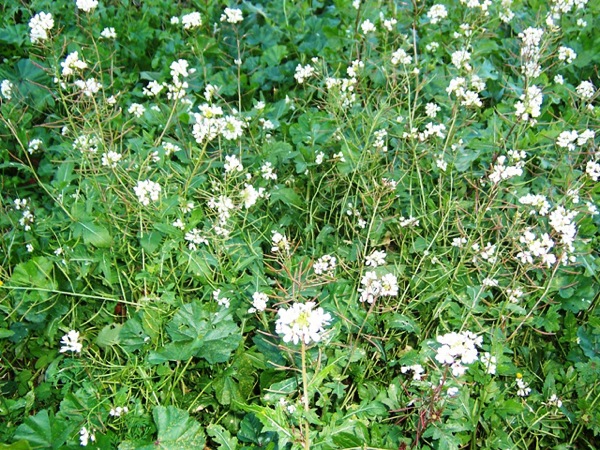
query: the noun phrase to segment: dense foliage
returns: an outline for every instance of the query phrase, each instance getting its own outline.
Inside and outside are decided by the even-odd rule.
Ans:
[[[320,1],[167,2],[156,0],[36,0],[0,4],[0,179],[2,183],[0,269],[0,448],[237,449],[592,449],[600,447],[599,182],[600,178],[599,119],[600,3],[586,0]]]

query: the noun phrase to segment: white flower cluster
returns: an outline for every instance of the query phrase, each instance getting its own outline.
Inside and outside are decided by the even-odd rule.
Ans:
[[[515,113],[518,119],[525,121],[529,121],[531,125],[535,125],[538,121],[534,120],[541,115],[541,106],[543,99],[543,95],[541,89],[534,85],[530,85],[520,97],[520,101],[515,104]]]
[[[361,30],[364,35],[376,31],[376,28],[374,24],[368,19],[364,20],[361,25]]]
[[[221,195],[217,197],[212,197],[207,204],[209,208],[216,211],[218,215],[218,225],[214,227],[216,234],[226,236],[230,233],[226,228],[227,222],[231,216],[231,212],[235,207],[233,201],[227,195]]]
[[[91,78],[86,80],[75,80],[74,84],[81,92],[83,94],[87,97],[92,97],[99,92],[102,86],[99,82],[97,82],[95,78]]]
[[[486,369],[486,373],[493,375],[496,373],[497,363],[497,358],[489,353],[490,352],[485,352],[485,353],[481,355],[479,359]]]
[[[529,383],[528,383],[522,379],[522,375],[519,373],[517,373],[517,377],[516,381],[517,387],[517,395],[521,397],[525,397],[529,395],[531,392],[531,388],[529,387]]]
[[[426,104],[425,108],[425,112],[428,118],[435,118],[438,112],[441,111],[441,107],[435,103],[431,102],[430,102]]]
[[[408,54],[404,49],[400,48],[399,48],[392,54],[391,58],[391,62],[393,66],[400,64],[404,65],[408,65],[412,63],[412,56],[408,55]]]
[[[311,342],[317,343],[321,340],[325,331],[325,327],[330,324],[332,318],[330,314],[325,312],[321,307],[316,308],[315,302],[308,302],[306,303],[294,303],[289,309],[280,308],[278,312],[278,318],[276,322],[276,333],[283,335],[283,342],[288,343],[292,342],[295,344],[302,342],[308,346]]]
[[[76,4],[77,8],[87,13],[88,13],[97,8],[98,4],[98,0],[76,0]]]
[[[137,118],[138,118],[142,117],[146,110],[144,106],[138,103],[132,103],[128,109],[128,113],[133,115]]]
[[[559,234],[562,245],[565,246],[567,252],[570,253],[574,252],[574,242],[577,232],[577,228],[574,222],[577,212],[575,211],[569,211],[562,206],[558,206],[549,214],[549,225]],[[561,262],[566,262],[566,259]]]
[[[539,28],[529,27],[517,35],[522,40],[521,49],[521,70],[527,77],[536,78],[541,74],[541,66],[539,65],[540,53],[540,44],[544,31]]]
[[[36,138],[29,141],[27,150],[30,155],[32,155],[39,150],[43,143],[44,142],[40,139]]]
[[[303,84],[307,79],[313,77],[316,73],[316,72],[313,66],[309,65],[302,66],[301,64],[298,64],[295,70],[294,77],[299,84]]]
[[[175,100],[182,99],[186,94],[186,89],[189,87],[188,82],[182,79],[187,77],[197,69],[193,68],[189,69],[189,63],[183,59],[179,59],[179,60],[172,62],[170,66],[170,74],[172,78],[172,83],[167,85],[168,92],[166,97],[170,100]]]
[[[223,111],[221,107],[204,104],[199,107],[201,113],[193,113],[194,120],[195,122],[193,126],[192,133],[197,143],[209,142],[221,136],[227,140],[235,140],[241,137],[246,124],[233,116],[229,115],[223,117]]]
[[[109,415],[113,417],[119,417],[129,412],[129,410],[127,406],[122,407],[120,406],[119,406],[115,408],[111,408],[110,412],[109,410]]]
[[[201,16],[199,12],[191,12],[193,13],[186,14],[182,16],[181,20],[184,30],[188,30],[200,27],[202,25],[202,21]]]
[[[39,41],[43,41],[48,39],[48,33],[54,26],[54,20],[52,14],[43,12],[40,12],[31,18],[29,22],[30,34],[30,39],[31,43],[35,44]]]
[[[249,308],[248,313],[262,312],[267,308],[268,298],[267,294],[260,292],[255,292],[252,297],[252,303],[253,307]]]
[[[84,426],[80,429],[80,438],[79,436],[81,446],[87,446],[89,442],[95,442],[96,439],[94,434]]]
[[[15,210],[23,210],[22,215],[18,222],[22,226],[25,231],[30,231],[31,227],[35,220],[35,218],[29,207],[27,199],[14,199],[14,206]]]
[[[226,8],[220,18],[220,22],[227,22],[233,24],[239,23],[243,21],[243,15],[241,10],[236,8]]]
[[[61,338],[61,344],[60,353],[69,352],[80,353],[82,349],[82,345],[79,341],[80,335],[79,331],[71,330]]]
[[[519,203],[526,205],[530,205],[537,209],[538,214],[542,216],[547,215],[550,209],[550,205],[545,196],[537,194],[528,194],[519,198]],[[536,211],[531,209],[530,214],[535,214]]]
[[[402,216],[402,217],[399,218],[399,225],[404,228],[407,227],[418,227],[420,224],[420,220],[412,216],[406,218]]]
[[[448,13],[446,7],[442,4],[434,4],[430,9],[427,14],[431,24],[436,24],[447,17]]]
[[[397,19],[394,18],[386,19],[383,13],[380,10],[379,17],[382,27],[386,29],[388,31],[393,31],[394,27],[397,23]]]
[[[562,148],[566,148],[570,151],[574,151],[578,145],[580,147],[586,144],[589,140],[593,140],[595,137],[595,131],[587,129],[580,133],[575,130],[561,132],[556,141],[556,145]]]
[[[122,154],[118,153],[114,151],[107,151],[109,152],[103,154],[102,157],[101,162],[102,166],[107,166],[105,167],[113,168],[117,167],[118,162],[122,159]]]
[[[0,84],[0,94],[3,98],[7,100],[11,100],[12,98],[12,90],[14,86],[12,82],[8,79],[4,79]]]
[[[60,63],[62,67],[62,71],[61,73],[63,77],[67,77],[74,74],[76,70],[82,70],[88,67],[87,63],[83,60],[79,59],[78,51],[74,51],[67,56],[64,61]]]
[[[569,64],[573,63],[577,56],[576,52],[572,49],[568,47],[564,46],[560,46],[559,48],[558,59],[562,61],[566,61]]]
[[[556,23],[560,23],[560,19],[563,14],[572,14],[574,9],[579,10],[583,10],[588,1],[589,0],[551,0],[550,5],[550,10],[547,15],[546,19],[546,23],[549,28],[554,31],[558,31],[559,27]]]
[[[539,240],[536,236],[530,229],[527,229],[519,239],[520,243],[526,246],[524,250],[520,251],[516,256],[519,261],[524,264],[534,264],[534,258],[542,259],[540,261],[548,267],[552,267],[556,262],[556,256],[550,252],[555,244],[551,237],[546,233],[542,234]]]
[[[591,100],[594,95],[596,91],[596,89],[594,85],[589,81],[582,81],[576,88],[577,95],[582,99],[585,100]]]
[[[476,254],[471,260],[475,263],[480,259],[481,259],[490,263],[494,265],[497,260],[496,249],[496,245],[489,242],[482,248],[478,243],[474,243],[471,247]]]
[[[476,0],[460,0],[460,3],[463,4],[469,8],[474,9],[480,9],[486,16],[489,15],[488,9],[492,4],[491,0],[482,0],[484,1]]]
[[[257,189],[253,186],[249,184],[245,183],[244,188],[241,192],[240,196],[245,209],[248,209],[253,206],[257,202],[259,198],[262,198],[266,196],[265,190],[262,186]]]
[[[506,289],[506,294],[508,298],[511,303],[518,303],[520,299],[524,296],[524,292],[521,288],[517,287],[518,288],[510,288]]]
[[[341,106],[344,108],[352,105],[356,101],[355,86],[357,83],[357,77],[345,78],[339,78],[327,77],[325,80],[325,85],[328,92],[338,94]]]
[[[482,337],[475,334],[469,331],[459,333],[455,332],[451,332],[436,338],[437,342],[443,345],[436,350],[435,360],[442,364],[450,366],[453,376],[457,377],[463,375],[467,369],[466,365],[470,364],[478,360],[478,352],[477,347],[481,347]]]
[[[513,1],[514,0],[501,0],[501,2],[500,7],[498,12],[500,20],[505,23],[509,23],[514,17],[515,15],[511,8]]]
[[[385,251],[381,250],[374,250],[370,255],[365,258],[365,265],[368,266],[375,268],[379,266],[381,266],[385,264],[385,258],[387,257],[387,253]]]
[[[268,161],[266,161],[261,167],[261,177],[267,180],[276,180],[278,175],[274,172],[272,163]]]
[[[116,39],[117,36],[114,27],[105,27],[101,32],[100,34],[101,38],[108,39]]]
[[[596,161],[588,161],[586,165],[586,174],[594,181],[598,181],[600,178],[600,163]]]
[[[140,180],[134,188],[134,191],[137,196],[140,203],[145,206],[149,205],[151,201],[154,202],[158,201],[161,190],[161,186],[157,183],[150,180],[146,180],[142,181]]]
[[[98,145],[101,143],[98,137],[94,135],[82,134],[76,138],[73,144],[73,148],[84,153],[90,153],[95,154],[98,150]]]
[[[471,53],[464,49],[456,51],[452,53],[451,58],[452,64],[459,70],[464,69],[468,72],[472,71],[472,67],[469,63],[471,59]]]
[[[213,294],[213,299],[217,302],[219,306],[224,306],[225,308],[229,308],[230,304],[230,299],[226,297],[222,297],[220,296],[221,292],[221,289],[217,289],[213,291],[212,296]]]
[[[322,275],[333,276],[337,265],[337,261],[335,256],[329,255],[327,254],[322,256],[314,263],[313,268],[314,272],[318,275]]]
[[[233,155],[227,155],[225,158],[226,161],[224,165],[225,174],[228,174],[234,172],[242,172],[244,168],[243,169],[243,165],[237,156]]]
[[[385,153],[386,151],[387,153],[387,146],[385,142],[385,139],[388,134],[386,130],[383,129],[375,131],[374,136],[375,134],[375,141],[373,145],[376,149],[380,150]]]
[[[288,254],[290,250],[290,244],[286,236],[277,231],[273,230],[271,252],[276,254],[277,253],[283,253]]]
[[[468,80],[463,77],[457,77],[451,80],[446,92],[450,95],[454,94],[462,106],[471,107],[482,107],[483,103],[479,97],[479,93],[485,89],[485,83],[479,76],[472,74]]]
[[[506,165],[507,157],[504,155],[499,156],[492,168],[492,171],[489,176],[489,179],[492,183],[497,184],[505,180],[522,175],[525,162],[526,153],[523,151],[509,151],[510,161],[510,165]]]
[[[405,374],[409,372],[412,372],[412,379],[416,381],[418,381],[422,380],[425,371],[421,364],[413,364],[415,365],[406,366],[402,366],[401,369],[401,373]]]
[[[389,273],[379,276],[375,271],[367,271],[361,280],[361,287],[357,290],[360,294],[359,300],[364,303],[365,302],[372,304],[380,297],[387,296],[397,297],[398,293],[397,277],[394,275]]]
[[[207,245],[209,244],[207,239],[203,236],[200,230],[195,228],[185,234],[184,239],[188,242],[188,246],[189,250],[193,251],[197,250],[198,246],[202,244]]]

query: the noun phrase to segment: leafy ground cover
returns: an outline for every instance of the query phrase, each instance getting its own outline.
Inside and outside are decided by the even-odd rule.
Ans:
[[[586,0],[335,1],[244,1],[237,4],[192,1],[38,0],[0,5],[0,166],[2,187],[0,297],[0,448],[201,449],[594,449],[600,447],[599,183],[600,165],[597,133],[599,122],[600,3]]]

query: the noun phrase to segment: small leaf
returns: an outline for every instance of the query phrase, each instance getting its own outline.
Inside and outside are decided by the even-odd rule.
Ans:
[[[96,339],[96,343],[99,347],[104,348],[110,346],[118,345],[120,341],[120,333],[123,325],[119,324],[109,324],[104,327],[99,333]]]

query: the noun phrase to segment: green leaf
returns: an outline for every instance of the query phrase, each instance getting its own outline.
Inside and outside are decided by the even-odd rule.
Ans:
[[[108,230],[101,226],[97,225],[90,221],[83,221],[75,223],[74,227],[74,233],[75,237],[83,237],[84,242],[99,248],[110,247],[112,243],[112,238]]]
[[[221,450],[234,450],[238,447],[238,442],[237,438],[231,436],[231,434],[221,426],[216,424],[212,424],[206,428],[208,433],[219,446],[218,449]]]
[[[0,339],[2,339],[10,337],[14,335],[15,334],[14,331],[3,328],[0,328]]]
[[[274,431],[279,437],[279,447],[283,448],[293,437],[290,426],[287,421],[283,408],[271,409],[272,408],[255,405],[250,405],[238,404],[239,407],[248,412],[253,412],[263,425],[263,431]]]
[[[20,440],[16,442],[11,444],[1,444],[0,442],[0,450],[31,450],[32,448],[26,440]]]
[[[33,416],[28,417],[17,429],[15,433],[14,438],[18,440],[22,439],[28,441],[32,449],[47,448],[57,449],[65,443],[68,437],[75,428],[75,424],[62,420],[57,420],[48,414],[48,411],[44,409]]]
[[[118,345],[120,341],[120,333],[123,326],[122,324],[109,324],[104,327],[99,333],[96,339],[96,343],[99,347],[104,348],[110,346]]]
[[[197,301],[181,307],[173,317],[172,321],[167,325],[167,331],[172,341],[162,349],[150,353],[148,360],[151,364],[158,364],[168,361],[186,360],[194,356],[205,359],[212,364],[225,362],[229,359],[232,352],[236,350],[241,340],[240,330],[233,320],[230,313],[225,309],[215,313],[211,309],[210,304],[203,304]]]
[[[199,423],[192,418],[190,418],[188,413],[173,406],[164,407],[158,406],[153,409],[153,417],[158,430],[158,436],[153,448],[173,450],[193,450],[202,449],[206,442],[204,433]]]

